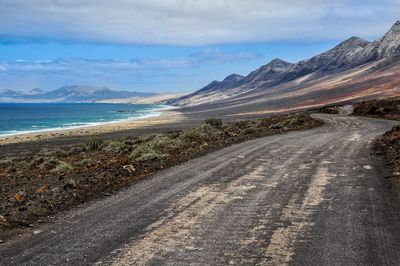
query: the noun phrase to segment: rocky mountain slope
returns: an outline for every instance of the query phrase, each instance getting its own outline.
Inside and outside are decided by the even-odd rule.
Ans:
[[[134,97],[143,97],[154,96],[154,93],[144,93],[124,91],[113,91],[106,87],[86,86],[76,86],[65,86],[49,92],[47,92],[37,88],[26,92],[17,92],[12,90],[0,91],[0,102],[91,102],[112,99],[120,99]]]
[[[275,59],[244,77],[237,78],[235,82],[215,81],[203,88],[191,94],[167,101],[167,104],[190,107],[197,106],[205,106],[216,109],[227,108],[231,106],[252,107],[246,109],[258,112],[271,112],[281,109],[295,108],[309,105],[313,106],[336,102],[353,101],[370,97],[378,97],[395,96],[400,94],[400,81],[398,77],[400,73],[400,21],[397,21],[392,27],[382,38],[372,42],[367,41],[357,37],[351,37],[330,50],[306,60],[293,64],[279,59]]]

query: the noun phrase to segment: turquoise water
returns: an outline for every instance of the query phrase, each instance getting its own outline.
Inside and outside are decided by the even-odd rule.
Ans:
[[[160,110],[164,106],[154,105],[112,104],[94,103],[79,103],[75,104],[67,103],[45,103],[41,104],[25,103],[0,103],[0,135],[11,135],[23,133],[46,131],[58,129],[63,129],[81,127],[119,121],[143,118],[160,115]]]

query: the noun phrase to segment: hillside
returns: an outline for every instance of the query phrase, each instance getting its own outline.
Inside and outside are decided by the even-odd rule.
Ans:
[[[328,51],[308,59],[293,64],[280,59],[275,59],[244,77],[237,78],[232,82],[225,82],[230,76],[222,82],[215,81],[203,88],[191,94],[167,101],[166,103],[191,109],[205,109],[214,110],[219,109],[234,108],[241,112],[247,111],[265,113],[283,111],[290,109],[298,109],[340,102],[357,101],[363,99],[396,96],[400,94],[400,21],[397,21],[392,27],[382,38],[372,42],[367,41],[357,37],[352,37]]]

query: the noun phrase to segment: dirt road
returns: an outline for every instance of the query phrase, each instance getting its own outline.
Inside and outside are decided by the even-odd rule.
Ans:
[[[388,130],[395,122],[354,117],[317,115],[328,122],[326,126],[307,131],[274,136],[238,144],[163,172],[105,200],[90,204],[56,218],[53,224],[39,228],[31,235],[12,243],[0,244],[0,265],[166,265],[224,265],[228,264],[253,265],[398,265],[400,261],[400,205],[387,188],[388,181],[384,177],[387,173],[376,163],[369,150],[370,142],[377,136]]]

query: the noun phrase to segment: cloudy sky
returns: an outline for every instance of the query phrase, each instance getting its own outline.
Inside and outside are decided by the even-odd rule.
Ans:
[[[276,57],[294,62],[311,56],[332,47],[341,41],[354,35],[372,40],[384,34],[396,20],[400,19],[400,0],[335,0],[151,0],[0,0],[0,89],[28,90],[37,87],[49,90],[65,85],[87,84],[139,91],[176,92],[185,92],[197,89],[215,79],[221,79],[232,73],[245,74]]]

